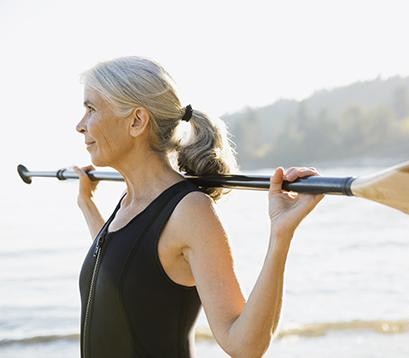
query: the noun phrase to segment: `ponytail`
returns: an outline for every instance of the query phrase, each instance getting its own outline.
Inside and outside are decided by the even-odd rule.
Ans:
[[[194,109],[191,117],[189,121],[192,127],[192,136],[187,144],[177,147],[178,158],[177,158],[179,169],[189,175],[205,176],[209,175],[228,174],[237,170],[237,163],[235,157],[236,152],[233,148],[234,143],[231,140],[225,124],[221,119],[211,119],[204,113]],[[219,200],[224,194],[230,193],[231,189],[211,187],[202,189],[215,201]]]

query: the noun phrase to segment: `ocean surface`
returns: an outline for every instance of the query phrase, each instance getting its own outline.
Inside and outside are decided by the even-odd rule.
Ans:
[[[286,266],[283,305],[278,332],[265,357],[372,357],[409,357],[409,216],[398,211],[364,199],[338,196],[326,196],[317,207],[300,225],[293,240]],[[80,307],[78,278],[83,260],[91,243],[91,238],[81,213],[76,204],[78,182],[74,180],[62,182],[55,179],[34,178],[31,185],[24,184],[16,174],[1,184],[0,199],[0,358],[21,357],[79,357],[79,329]],[[236,272],[244,294],[249,295],[263,263],[268,244],[269,228],[267,191],[234,190],[217,205],[216,209],[229,235],[235,262]],[[205,315],[201,312],[197,324],[196,347],[198,357],[227,357],[211,336]],[[101,182],[95,199],[106,218],[116,205],[124,188],[124,183]],[[357,176],[374,173],[382,168],[374,167],[325,168],[320,170],[323,176]],[[31,168],[35,170],[50,170],[53,168]],[[269,170],[252,172],[270,174]]]

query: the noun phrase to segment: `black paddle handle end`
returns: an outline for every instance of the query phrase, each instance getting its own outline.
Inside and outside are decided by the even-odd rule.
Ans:
[[[30,176],[27,175],[28,171],[29,172],[27,168],[23,165],[19,164],[21,165],[18,165],[17,170],[19,175],[24,182],[28,184],[31,184],[32,181]]]
[[[310,177],[300,178],[293,182],[284,181],[282,186],[284,190],[289,191],[293,191],[301,193],[322,194],[338,194],[342,195],[353,196],[351,189],[351,185],[355,178],[356,177],[331,177],[309,176]]]

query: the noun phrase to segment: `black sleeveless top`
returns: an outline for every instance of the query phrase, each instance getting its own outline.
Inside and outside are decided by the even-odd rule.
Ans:
[[[79,282],[81,298],[81,358],[134,358],[157,357],[178,358],[191,357],[194,339],[194,326],[201,304],[196,287],[188,287],[177,284],[168,277],[160,262],[158,252],[158,243],[162,230],[179,201],[189,192],[201,190],[188,180],[183,180],[166,189],[124,227],[116,231],[107,233],[107,229],[120,206],[120,202],[95,239],[86,257],[81,270]]]

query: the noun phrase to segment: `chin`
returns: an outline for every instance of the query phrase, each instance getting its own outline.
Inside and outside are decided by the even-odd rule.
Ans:
[[[109,166],[109,164],[105,162],[103,162],[91,160],[91,161],[94,166],[101,167],[105,167]]]
[[[103,167],[105,167],[109,165],[106,161],[102,160],[102,158],[99,158],[95,156],[91,155],[91,161],[94,166]]]

